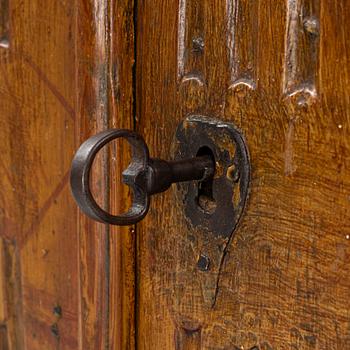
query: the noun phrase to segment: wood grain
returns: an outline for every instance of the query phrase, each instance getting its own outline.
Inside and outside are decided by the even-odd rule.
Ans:
[[[246,213],[230,245],[217,281],[219,288],[215,304],[211,306],[204,302],[201,272],[196,269],[197,252],[188,238],[195,233],[186,224],[181,203],[176,201],[175,188],[153,199],[149,215],[138,227],[138,349],[336,349],[349,349],[350,304],[349,300],[350,274],[348,260],[350,255],[349,198],[350,182],[349,171],[350,140],[349,119],[349,44],[348,40],[350,7],[346,2],[289,0],[283,2],[234,0],[193,2],[179,1],[167,2],[157,0],[150,2],[141,2],[138,7],[137,64],[137,101],[138,129],[145,136],[153,156],[170,158],[174,129],[187,115],[196,113],[234,122],[244,133],[250,151],[252,167],[251,193]],[[185,22],[188,33],[204,39],[199,59],[188,61],[194,53],[191,39],[182,34]],[[183,56],[192,73],[190,82],[178,78]],[[196,19],[189,17],[198,12],[198,5],[204,15]]]
[[[109,305],[110,309],[109,316],[109,348],[117,350],[130,350],[135,349],[135,287],[136,234],[135,227],[115,227],[110,227],[110,258]],[[109,78],[110,86],[109,90],[110,110],[109,127],[134,129],[134,66],[136,55],[134,48],[134,10],[134,1],[128,0],[115,0],[110,6],[111,36]],[[126,212],[129,208],[131,195],[128,187],[122,184],[121,173],[120,169],[125,169],[131,157],[130,150],[125,143],[121,142],[110,146],[109,170],[110,178],[110,210],[114,213]]]

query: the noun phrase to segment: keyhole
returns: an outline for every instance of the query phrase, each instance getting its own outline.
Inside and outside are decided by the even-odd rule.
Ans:
[[[214,213],[217,205],[213,195],[213,177],[204,181],[198,182],[197,203],[201,210],[206,213],[210,214]],[[213,153],[211,149],[206,146],[202,146],[197,153],[197,156],[202,156],[206,155],[212,158],[214,165],[215,163],[215,158]]]

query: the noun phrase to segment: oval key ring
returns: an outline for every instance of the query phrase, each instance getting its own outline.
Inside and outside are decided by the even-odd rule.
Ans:
[[[90,173],[93,162],[97,154],[103,146],[115,139],[120,138],[125,138],[132,147],[132,159],[128,168],[122,173],[131,177],[146,172],[149,161],[149,153],[147,145],[141,136],[134,131],[122,129],[111,129],[99,133],[86,140],[79,148],[72,162],[70,181],[73,195],[81,210],[91,218],[100,222],[116,225],[129,225],[139,221],[147,214],[150,202],[149,196],[144,188],[136,183],[131,181],[127,183],[132,189],[133,193],[133,200],[132,205],[128,212],[118,215],[113,215],[105,211],[98,205],[93,196],[90,189]]]

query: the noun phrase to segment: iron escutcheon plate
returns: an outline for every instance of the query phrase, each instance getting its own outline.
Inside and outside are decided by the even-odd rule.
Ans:
[[[202,183],[198,181],[187,182],[178,184],[178,194],[184,205],[184,210],[188,223],[195,228],[200,228],[210,232],[218,237],[230,238],[237,225],[244,210],[248,195],[250,179],[250,166],[248,150],[242,134],[233,124],[203,116],[195,115],[187,118],[179,125],[176,134],[176,147],[175,154],[176,159],[186,159],[194,157],[199,154],[211,154],[215,161],[215,175],[210,183]]]

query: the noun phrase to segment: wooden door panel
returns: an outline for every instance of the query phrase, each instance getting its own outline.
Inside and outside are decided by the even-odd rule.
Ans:
[[[346,263],[350,253],[348,219],[350,177],[347,173],[349,165],[349,44],[346,38],[350,8],[345,2],[319,1],[197,1],[180,0],[171,2],[158,1],[140,3],[138,11],[137,72],[138,128],[146,138],[153,155],[166,158],[171,156],[174,132],[179,122],[192,113],[232,121],[242,130],[249,148],[252,167],[251,191],[245,215],[232,240],[226,242],[223,262],[207,273],[197,270],[196,263],[201,252],[191,236],[202,234],[186,225],[182,205],[176,198],[176,187],[154,199],[150,213],[139,226],[138,265],[138,344],[141,349],[341,349],[349,347],[349,267]],[[214,302],[209,304],[205,297],[207,281],[214,286]]]
[[[1,215],[2,253],[5,257],[3,270],[5,281],[5,307],[8,313],[3,321],[8,333],[8,349],[52,349],[58,346],[67,349],[77,349],[78,315],[78,296],[76,292],[78,283],[77,258],[77,238],[72,234],[76,228],[76,215],[68,187],[70,157],[75,146],[74,133],[74,82],[71,78],[74,74],[74,50],[74,42],[70,32],[74,17],[74,4],[62,5],[37,1],[31,2],[11,1],[9,9],[9,46],[0,48],[1,88],[1,172],[2,185],[1,192],[1,206],[4,210]]]
[[[78,145],[90,135],[110,127],[133,127],[132,69],[134,60],[133,29],[133,1],[73,1],[69,2],[35,0],[31,1],[3,0],[0,4],[0,153],[0,176],[1,180],[0,201],[0,344],[1,350],[72,349],[134,349],[134,235],[130,228],[116,229],[94,223],[79,213],[71,195],[69,187],[69,175],[71,159]],[[109,174],[116,174],[116,164],[126,163],[127,155],[114,148],[103,154],[94,167],[93,186],[101,200],[114,211],[127,204],[127,195]],[[111,203],[108,202],[109,187],[113,188]]]

